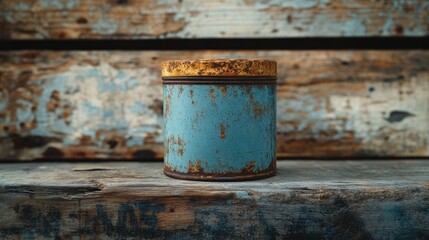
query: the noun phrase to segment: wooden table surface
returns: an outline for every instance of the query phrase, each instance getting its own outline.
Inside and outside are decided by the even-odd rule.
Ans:
[[[402,160],[317,161],[303,160],[278,161],[278,176],[264,180],[241,182],[204,182],[177,180],[166,177],[162,172],[162,162],[89,162],[63,163],[53,162],[7,163],[0,164],[0,238],[17,238],[32,239],[40,237],[73,239],[122,238],[161,238],[178,239],[199,238],[210,239],[265,238],[352,239],[424,239],[429,237],[429,160]]]

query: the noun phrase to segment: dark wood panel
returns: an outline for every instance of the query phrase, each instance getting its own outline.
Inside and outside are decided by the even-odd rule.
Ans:
[[[90,1],[66,0],[2,0],[0,4],[0,38],[5,39],[112,39],[121,38],[126,39],[169,38],[227,38],[242,37],[246,38],[331,36],[427,36],[429,31],[429,3],[424,0],[409,1],[329,0],[257,1],[253,0],[239,1],[207,1],[197,2],[190,0],[145,1],[129,0],[112,1],[108,0],[94,0]]]
[[[278,152],[280,157],[350,157],[385,156],[404,157],[408,156],[423,157],[429,156],[429,52],[425,51],[205,51],[165,51],[119,52],[97,51],[87,52],[20,51],[0,53],[0,158],[7,159],[62,158],[121,159],[162,157],[162,91],[160,75],[160,62],[167,59],[186,58],[268,58],[278,61]]]
[[[427,239],[429,235],[429,187],[429,163],[425,161],[404,160],[400,161],[347,161],[340,164],[336,161],[282,161],[278,163],[278,176],[264,180],[226,183],[214,183],[174,180],[163,175],[161,163],[112,162],[101,165],[96,163],[36,163],[2,164],[0,170],[0,239],[27,239],[49,238],[70,239],[118,239],[127,238],[210,239],[268,239],[272,238],[293,239]]]

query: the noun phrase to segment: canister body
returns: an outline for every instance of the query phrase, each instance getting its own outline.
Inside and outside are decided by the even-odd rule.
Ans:
[[[164,171],[166,175],[176,178],[199,180],[247,180],[267,177],[275,175],[276,169],[276,84],[272,81],[257,80],[258,78],[244,78],[239,81],[214,80],[209,82],[203,78],[188,80],[174,79],[164,83],[163,90],[164,110]]]

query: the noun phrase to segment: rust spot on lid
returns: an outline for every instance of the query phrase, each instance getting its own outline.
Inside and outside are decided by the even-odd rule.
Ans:
[[[194,76],[226,76],[230,77],[237,76],[258,76],[275,77],[277,74],[277,69],[276,62],[271,60],[243,59],[203,59],[199,60],[174,60],[162,62],[161,66],[162,68],[162,77],[171,77]]]

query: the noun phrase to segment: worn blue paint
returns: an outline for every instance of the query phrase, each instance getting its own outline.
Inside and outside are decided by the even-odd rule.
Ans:
[[[40,3],[41,7],[45,8],[49,8],[62,9],[63,8],[63,4],[61,0],[41,0],[40,2],[39,0],[39,5]]]
[[[143,103],[139,102],[134,102],[129,108],[129,110],[133,113],[137,114],[138,115],[149,115],[153,114],[151,110],[149,108],[148,104]]]
[[[365,36],[366,30],[365,22],[368,19],[362,19],[357,16],[351,17],[346,20],[339,22],[332,22],[332,16],[328,15],[320,15],[315,16],[314,22],[321,23],[325,23],[323,24],[308,25],[308,31],[316,34],[330,36],[335,36],[339,32],[344,35],[349,36]],[[298,15],[298,19],[300,16],[306,16],[302,13]]]
[[[251,198],[247,192],[245,191],[237,191],[236,194],[237,198],[245,200],[247,199],[251,199]]]
[[[88,113],[96,115],[100,115],[102,111],[99,107],[96,106],[92,103],[87,101],[83,103],[81,107],[83,108],[83,111]]]
[[[80,1],[81,0],[69,0],[65,1],[61,0],[40,0],[39,3],[43,8],[54,9],[59,9],[68,10],[76,8],[79,5]]]
[[[278,119],[280,123],[278,124],[279,130],[277,131],[293,135],[297,132],[301,132],[300,135],[305,135],[302,133],[307,133],[309,138],[318,139],[323,138],[326,133],[329,132],[329,138],[335,140],[343,138],[348,136],[348,132],[355,131],[354,120],[359,118],[360,111],[336,112],[334,117],[328,117],[333,114],[328,111],[330,98],[318,98],[310,94],[301,94],[294,94],[293,97],[278,100],[278,107],[277,111],[279,112]],[[376,134],[375,130],[373,133],[366,133],[356,132],[355,134],[356,138],[363,137],[368,134]]]
[[[91,25],[92,31],[99,34],[104,35],[115,34],[113,33],[117,32],[118,27],[118,23],[115,21],[111,19],[105,19],[105,17],[101,15],[97,22]]]
[[[16,111],[17,123],[15,124],[19,125],[19,123],[31,120],[34,118],[32,111],[31,112],[32,103],[23,99],[18,99],[17,102],[20,106],[20,108],[17,108]]]
[[[189,170],[196,167],[200,174],[209,175],[237,174],[250,165],[254,165],[251,174],[267,170],[275,160],[276,154],[276,85],[270,85],[179,85],[164,85],[164,132],[165,162],[166,168],[180,174],[191,174]]]
[[[17,4],[13,6],[14,10],[23,11],[27,11],[31,9],[31,6],[29,4],[25,3],[17,3]]]
[[[80,0],[67,0],[66,3],[66,8],[69,9],[73,9],[77,7],[80,3]]]
[[[255,8],[258,9],[265,9],[269,7],[276,6],[282,7],[283,8],[302,9],[306,9],[313,8],[318,6],[320,7],[325,6],[330,3],[330,0],[310,0],[290,1],[276,0],[272,0],[270,1],[260,2],[256,2],[255,4]]]

